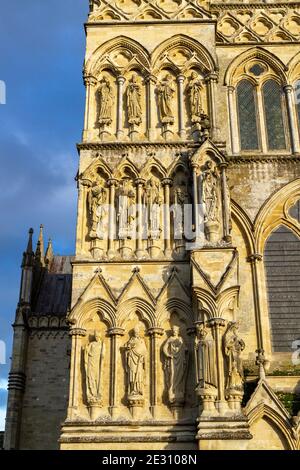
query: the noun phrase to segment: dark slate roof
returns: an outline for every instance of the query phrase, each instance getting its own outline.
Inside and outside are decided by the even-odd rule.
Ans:
[[[42,277],[38,291],[35,297],[35,305],[33,308],[34,313],[40,315],[50,315],[65,316],[67,312],[71,302],[72,274],[72,269],[71,262],[73,258],[72,256],[54,256],[48,271],[45,271],[42,275]]]

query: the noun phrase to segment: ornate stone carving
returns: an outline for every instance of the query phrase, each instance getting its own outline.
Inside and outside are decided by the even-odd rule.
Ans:
[[[153,177],[147,182],[146,193],[146,202],[148,211],[148,215],[149,237],[152,239],[159,239],[161,231],[161,204],[163,203],[163,199],[161,196],[161,187],[159,182]]]
[[[103,359],[105,354],[105,348],[104,343],[99,332],[95,331],[95,340],[90,343],[85,347],[84,354],[84,359],[86,379],[86,388],[87,400],[89,405],[96,405],[101,406],[102,402],[101,383],[101,376],[103,363]]]
[[[212,394],[217,394],[218,381],[217,380],[217,370],[215,348],[215,344],[214,339],[212,335],[211,329],[203,323],[196,325],[196,331],[197,333],[195,346],[196,352],[198,383],[197,388],[199,392],[200,389],[205,390],[210,390]]]
[[[184,404],[185,398],[185,393],[186,377],[188,362],[188,350],[183,339],[180,335],[180,330],[178,326],[173,326],[171,335],[164,344],[162,349],[164,357],[164,368],[166,379],[166,383],[168,391],[168,397],[170,404],[179,406]]]
[[[134,224],[136,217],[135,211],[136,197],[135,190],[131,181],[129,178],[126,178],[121,181],[119,191],[119,205],[118,212],[119,234],[120,239],[132,239],[132,233],[134,229]]]
[[[137,73],[133,73],[128,85],[127,90],[127,104],[128,120],[129,124],[133,126],[136,125],[140,125],[142,121],[141,93],[141,88],[137,81]]]
[[[191,120],[192,124],[199,124],[201,123],[204,112],[202,108],[202,100],[201,95],[203,87],[201,80],[198,74],[193,71],[188,85],[188,92],[190,103],[191,116]]]
[[[140,335],[140,330],[138,326],[136,326],[133,331],[132,335],[129,340],[125,345],[126,364],[127,380],[127,396],[130,405],[134,405],[134,403],[140,404],[140,400],[144,398],[145,376],[145,366],[147,351],[145,341]]]
[[[213,242],[218,241],[219,233],[220,222],[219,217],[220,199],[219,194],[219,176],[211,161],[206,162],[206,168],[202,174],[202,198],[204,215],[205,235],[209,242]]]
[[[171,74],[167,74],[165,78],[159,83],[157,87],[158,101],[159,110],[160,114],[160,118],[163,125],[169,125],[174,124],[174,116],[172,108],[172,101],[175,93],[175,89],[173,84],[173,80]]]
[[[98,91],[99,99],[99,118],[98,120],[100,127],[111,125],[112,121],[113,95],[111,84],[105,76],[101,81]]]
[[[95,185],[91,187],[88,193],[88,203],[89,211],[91,222],[91,227],[89,235],[93,239],[97,238],[99,239],[103,239],[105,235],[106,229],[107,206],[106,208],[107,200],[107,193],[105,189],[101,186],[100,182],[95,182]]]
[[[237,332],[239,328],[239,324],[236,322],[230,322],[225,333],[223,338],[223,342],[225,358],[227,366],[227,379],[226,388],[229,394],[234,391],[238,391],[242,392],[243,390],[244,375],[243,374],[243,364],[241,354],[245,347],[244,341],[238,336]]]

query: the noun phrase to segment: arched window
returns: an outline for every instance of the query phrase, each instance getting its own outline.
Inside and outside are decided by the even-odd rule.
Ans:
[[[266,244],[264,256],[266,272],[270,320],[272,339],[272,345],[274,352],[292,352],[292,346],[293,342],[300,339],[300,239],[294,233],[284,226],[280,226],[277,230],[272,233]]]
[[[268,150],[281,150],[286,149],[286,143],[283,114],[281,86],[274,80],[269,80],[264,83],[262,90],[266,128],[267,144]]]
[[[283,86],[279,83],[276,76],[270,66],[262,62],[254,60],[247,64],[241,71],[242,77],[235,88],[236,94],[237,118],[236,120],[231,111],[229,113],[231,121],[233,141],[234,153],[240,152],[260,152],[264,153],[286,151],[289,140],[287,132],[288,128],[286,110],[285,94],[283,90]],[[229,105],[232,107],[232,87],[229,91]],[[298,108],[300,120],[300,105]],[[239,145],[235,145],[239,138]]]
[[[256,96],[254,85],[248,80],[242,80],[237,87],[237,96],[238,114],[239,130],[241,146],[241,150],[259,150],[258,130],[257,121]]]

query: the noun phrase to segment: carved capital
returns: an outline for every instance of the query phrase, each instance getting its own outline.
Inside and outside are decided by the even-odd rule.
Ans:
[[[177,80],[179,83],[183,83],[186,77],[182,74],[181,74],[177,76]]]
[[[143,186],[145,183],[145,179],[141,178],[137,178],[135,181],[136,186]]]
[[[231,95],[232,94],[235,92],[235,87],[233,86],[228,86],[228,91]]]
[[[247,261],[251,263],[254,263],[258,261],[262,261],[263,257],[261,254],[258,253],[254,253],[252,254],[247,257]]]
[[[151,75],[146,76],[145,78],[145,82],[148,83],[156,84],[157,82],[157,77],[154,77],[156,76],[149,74]]]
[[[117,78],[117,81],[118,85],[122,85],[124,84],[126,80],[123,76],[119,75]]]
[[[212,318],[208,320],[207,324],[211,327],[221,328],[225,327],[226,323],[226,320],[221,318]]]
[[[72,328],[70,331],[70,336],[78,336],[85,337],[87,333],[87,331],[85,329],[81,328]]]
[[[108,328],[108,332],[109,336],[124,336],[125,332],[126,331],[122,328],[118,327],[113,327],[109,329]]]
[[[118,185],[118,180],[113,178],[109,178],[111,179],[108,179],[107,184],[110,188],[112,186],[117,187]]]
[[[215,72],[213,72],[211,73],[205,77],[205,80],[209,82],[209,81],[213,81],[217,82],[219,77],[217,73]]]
[[[148,329],[148,333],[150,336],[157,337],[162,336],[164,333],[164,329],[159,327],[153,327]]]
[[[287,94],[291,94],[294,90],[292,85],[288,84],[283,87],[284,90]]]
[[[161,182],[162,184],[162,186],[170,186],[170,188],[173,184],[173,180],[170,178],[163,178]]]
[[[83,80],[84,78],[84,83],[87,88],[87,86],[91,86],[93,87],[97,85],[97,80],[94,76],[88,75],[84,75]]]

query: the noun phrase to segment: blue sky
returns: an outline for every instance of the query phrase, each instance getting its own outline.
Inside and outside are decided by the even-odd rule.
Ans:
[[[83,121],[85,91],[82,80],[82,66],[84,57],[85,37],[83,25],[88,13],[88,0],[16,0],[2,3],[0,21],[0,79],[6,83],[7,105],[0,105],[0,188],[0,214],[1,218],[0,243],[0,339],[6,343],[6,365],[0,365],[0,430],[4,428],[7,378],[9,367],[12,342],[12,324],[18,299],[22,253],[27,243],[27,234],[30,227],[35,228],[35,241],[40,223],[45,225],[45,236],[53,239],[54,251],[58,254],[72,254],[74,250],[76,205],[76,185],[74,180],[78,162],[76,143],[80,141]]]

